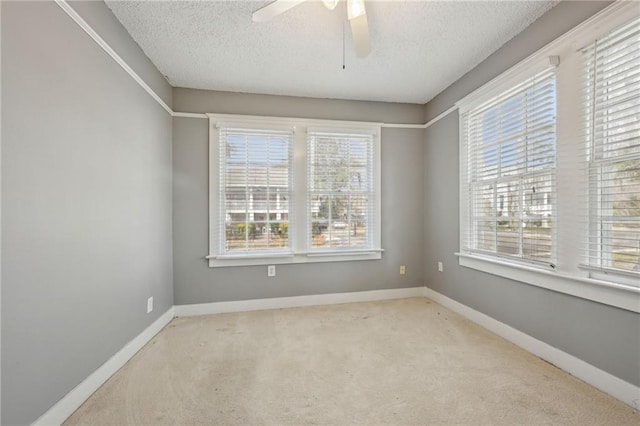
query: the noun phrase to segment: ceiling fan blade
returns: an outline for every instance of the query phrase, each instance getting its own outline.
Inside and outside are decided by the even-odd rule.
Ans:
[[[356,54],[359,57],[365,57],[371,52],[371,48],[368,24],[366,14],[361,15],[350,19],[350,22],[352,33]]]
[[[304,0],[276,0],[253,12],[252,17],[252,22],[265,22],[281,14],[303,2]]]

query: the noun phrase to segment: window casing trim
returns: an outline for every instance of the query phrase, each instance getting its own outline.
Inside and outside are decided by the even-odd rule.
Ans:
[[[518,83],[535,71],[555,61],[554,57],[559,57],[558,78],[558,117],[557,124],[558,158],[579,157],[582,151],[573,148],[578,136],[572,129],[579,129],[583,124],[580,115],[570,110],[579,111],[582,100],[569,100],[580,83],[579,51],[591,42],[640,15],[637,3],[618,1],[541,49],[458,102],[460,133],[460,204],[459,208],[460,248],[464,247],[469,212],[469,200],[464,190],[464,175],[467,165],[466,150],[462,117],[465,112]],[[625,274],[617,274],[613,271],[596,271],[582,266],[584,262],[579,248],[583,243],[583,235],[576,235],[571,222],[571,210],[580,204],[572,203],[589,190],[580,175],[585,170],[573,171],[576,177],[571,186],[557,187],[557,198],[565,199],[564,205],[558,204],[557,269],[551,270],[495,257],[486,257],[473,252],[456,253],[460,265],[529,284],[640,313],[640,287],[636,286],[637,280]],[[561,171],[562,165],[558,162],[557,179],[562,179]]]
[[[256,128],[263,126],[268,126],[282,128],[295,127],[314,128],[318,127],[324,129],[341,129],[369,131],[373,128],[382,128],[383,122],[350,121],[340,120],[318,119],[290,117],[266,116],[242,115],[229,114],[207,113],[206,115],[210,121],[214,121],[216,125],[220,124],[245,125],[249,124]]]
[[[381,234],[381,135],[382,123],[279,117],[254,116],[210,113],[206,114],[209,119],[209,254],[205,257],[211,267],[263,265],[368,260],[382,259]],[[218,187],[219,183],[219,128],[223,126],[257,129],[293,131],[293,163],[291,172],[292,178],[292,214],[295,214],[295,230],[289,235],[292,239],[291,250],[272,251],[261,253],[220,253],[219,220],[220,204]],[[376,197],[374,209],[375,223],[373,229],[372,246],[360,249],[310,250],[306,240],[308,219],[305,212],[308,200],[307,187],[307,133],[309,129],[320,129],[373,135],[374,148],[373,181]]]
[[[286,163],[288,172],[287,180],[287,191],[279,192],[285,196],[284,200],[288,203],[292,200],[292,184],[293,180],[292,173],[288,170],[292,169],[293,159],[294,126],[274,126],[255,126],[251,124],[244,125],[240,123],[234,124],[217,122],[214,129],[210,130],[215,133],[217,147],[210,147],[217,150],[218,158],[216,178],[217,186],[211,188],[211,195],[217,196],[216,217],[222,217],[221,213],[225,208],[226,200],[219,197],[222,193],[226,193],[225,189],[229,187],[228,176],[221,172],[227,164],[224,156],[228,149],[219,142],[223,132],[227,136],[231,135],[235,136],[242,135],[279,136],[288,142]],[[224,225],[221,220],[215,220],[216,227],[209,229],[217,243],[216,251],[218,259],[260,255],[266,258],[290,254],[293,250],[291,240],[287,239],[287,246],[263,249],[255,251],[245,250],[239,250],[231,252],[225,250],[226,239]],[[256,204],[265,203],[268,209],[273,202],[269,197],[271,187],[265,183],[267,199],[262,201],[256,200]],[[253,194],[245,193],[240,203],[247,202],[253,204]],[[295,223],[295,219],[289,214],[287,219],[289,224]],[[277,195],[278,199],[275,203],[280,204],[280,195]],[[270,218],[266,218],[267,225],[271,224]],[[248,191],[246,181],[243,190]],[[266,168],[271,169],[270,161]],[[248,231],[245,238],[248,242]],[[237,184],[234,188],[238,190]],[[248,156],[248,146],[246,146]]]
[[[488,258],[471,254],[455,253],[458,257],[459,265],[494,275],[531,285],[601,303],[638,313],[640,313],[640,288],[633,286],[582,276],[572,275],[511,262],[507,262],[494,258]]]
[[[312,142],[309,138],[317,136],[339,137],[350,134],[357,136],[371,144],[373,158],[371,166],[371,179],[365,180],[371,185],[364,191],[351,191],[349,188],[346,192],[326,190],[317,190],[311,187],[310,174],[307,173],[307,186],[305,192],[309,204],[313,196],[320,194],[335,196],[344,195],[348,196],[355,195],[373,196],[372,210],[367,209],[366,222],[373,225],[374,233],[368,233],[366,243],[362,246],[341,247],[333,249],[313,248],[312,234],[307,223],[305,246],[308,251],[307,256],[327,256],[333,254],[348,254],[382,252],[379,230],[381,226],[380,171],[380,163],[379,159],[380,155],[380,129],[369,128],[360,130],[344,129],[337,127],[307,127],[307,149],[311,147]],[[307,151],[307,172],[312,172],[311,156]],[[308,209],[306,219],[312,217]],[[333,222],[334,218],[328,218],[329,223]]]
[[[557,196],[557,139],[556,98],[549,95],[555,93],[557,71],[555,66],[542,63],[529,69],[527,73],[517,73],[521,81],[508,80],[486,92],[486,98],[475,98],[472,108],[462,108],[459,115],[460,153],[461,158],[460,173],[460,186],[461,202],[466,202],[464,215],[461,204],[460,233],[460,251],[466,253],[477,253],[484,257],[494,257],[515,263],[534,264],[540,267],[555,266],[556,260],[557,209],[555,200]],[[548,178],[545,189],[550,190],[543,199],[532,201],[529,207],[542,207],[543,214],[539,219],[551,221],[549,258],[536,261],[535,256],[544,254],[535,248],[525,256],[525,225],[532,223],[534,214],[527,214],[526,192],[524,186],[527,181]],[[497,196],[515,199],[516,216],[509,213],[503,219],[518,222],[517,241],[509,241],[509,237],[501,236],[497,225],[494,231],[494,251],[480,247],[487,240],[478,235],[483,223],[500,222],[500,217]],[[502,120],[495,118],[488,120],[499,122],[488,129],[490,144],[484,139],[486,115],[494,114],[498,117],[505,114],[502,108],[521,97],[516,107],[516,114],[506,113],[509,117],[520,123],[521,129],[510,124],[504,125],[513,133],[498,136],[502,126]],[[487,197],[480,192],[488,186],[493,191],[492,214],[477,212]],[[543,157],[534,152],[541,149],[538,144],[548,142],[548,137],[539,137],[551,129],[553,147],[550,154],[547,146]],[[517,152],[522,152],[522,158],[506,155],[504,159],[500,153],[505,146],[517,147]],[[501,253],[498,248],[500,244],[517,247],[517,253],[512,256],[507,253]],[[494,170],[484,163],[486,149],[495,150],[496,154],[491,159]],[[503,161],[516,163],[503,175]],[[500,186],[507,184],[507,194],[500,194]],[[537,156],[543,162],[541,167],[534,165]],[[530,128],[530,121],[543,121]],[[551,89],[545,88],[539,92],[540,87],[550,85]],[[515,192],[510,188],[515,183]],[[534,97],[529,98],[531,90]],[[550,206],[545,203],[551,199]]]

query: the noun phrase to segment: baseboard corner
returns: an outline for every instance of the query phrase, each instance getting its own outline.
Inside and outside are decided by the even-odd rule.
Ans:
[[[170,322],[175,316],[175,306],[171,306],[168,310],[135,337],[92,373],[37,419],[32,425],[60,425],[70,416],[101,386],[127,362],[146,344]]]
[[[640,410],[640,387],[625,381],[574,356],[520,331],[485,314],[450,298],[426,286],[423,293],[426,297],[459,314],[473,322],[552,364],[575,377],[632,407]]]

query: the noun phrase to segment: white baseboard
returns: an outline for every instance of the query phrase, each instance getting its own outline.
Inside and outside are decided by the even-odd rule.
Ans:
[[[174,318],[174,306],[168,310],[96,370],[66,395],[32,424],[37,425],[60,425],[76,410],[103,384],[128,361],[147,343]]]
[[[291,297],[225,302],[173,306],[96,370],[34,422],[33,425],[60,425],[84,403],[88,398],[129,360],[176,316],[191,316],[231,312],[250,311],[281,308],[372,301],[413,297],[423,297],[424,287],[381,290]]]
[[[175,305],[175,315],[179,317],[184,316],[192,316],[225,313],[287,308],[361,302],[424,296],[424,287],[417,287],[341,293],[275,298],[196,304],[182,305]]]
[[[503,323],[437,292],[425,286],[423,290],[425,296],[513,343],[531,353],[551,363],[561,369],[636,409],[640,409],[640,387],[627,382],[550,345],[513,328]]]
[[[191,316],[296,307],[313,306],[419,297],[427,297],[476,323],[535,355],[553,364],[589,384],[618,399],[636,409],[640,409],[640,387],[633,385],[583,361],[475,310],[426,287],[407,288],[276,298],[184,305],[176,305],[172,307],[77,386],[32,424],[37,425],[60,425],[101,386],[176,316]]]

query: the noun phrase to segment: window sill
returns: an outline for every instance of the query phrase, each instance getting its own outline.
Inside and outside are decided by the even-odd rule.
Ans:
[[[571,276],[558,272],[501,261],[468,254],[456,253],[459,258],[459,264],[462,266],[532,285],[554,291],[609,305],[634,312],[640,313],[640,288],[632,286],[603,281],[587,277]]]
[[[382,258],[383,249],[373,249],[371,250],[364,250],[337,252],[316,252],[283,254],[279,255],[267,255],[263,256],[259,255],[241,256],[207,256],[209,267],[257,266],[284,264],[293,264],[349,261],[378,260]]]

